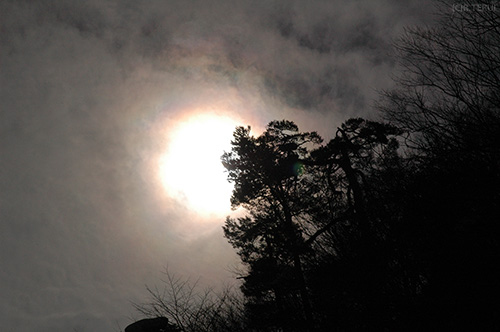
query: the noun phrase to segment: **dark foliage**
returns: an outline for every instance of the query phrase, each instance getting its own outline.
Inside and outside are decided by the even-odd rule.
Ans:
[[[500,258],[498,217],[500,213],[500,75],[500,19],[497,11],[474,10],[450,13],[451,6],[443,2],[441,18],[436,27],[409,29],[396,45],[403,71],[396,79],[396,89],[385,92],[378,106],[387,123],[355,119],[348,120],[338,128],[333,139],[323,145],[318,134],[300,132],[294,123],[287,121],[272,121],[260,137],[250,136],[250,128],[239,128],[235,131],[232,151],[223,155],[222,160],[235,187],[232,199],[233,206],[244,206],[248,212],[247,216],[226,221],[223,232],[248,268],[243,278],[242,290],[246,300],[245,315],[249,327],[259,331],[350,331],[383,330],[396,331],[449,330],[496,330],[500,328],[497,301],[500,275],[495,267]]]

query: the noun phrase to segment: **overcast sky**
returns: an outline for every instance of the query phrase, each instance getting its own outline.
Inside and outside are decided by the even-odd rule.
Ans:
[[[302,130],[318,130],[326,139],[342,121],[353,116],[377,117],[371,106],[378,90],[390,87],[395,64],[390,55],[392,40],[400,35],[404,27],[429,22],[432,6],[423,1],[270,1],[11,1],[1,0],[0,5],[0,320],[1,331],[118,331],[139,316],[129,302],[145,300],[145,285],[157,284],[165,266],[177,274],[201,279],[203,284],[215,286],[233,281],[230,271],[238,259],[222,235],[223,216],[200,216],[179,201],[168,197],[158,178],[158,160],[168,148],[168,135],[185,112],[210,110],[232,115],[244,124],[262,128],[269,120],[286,118],[295,121]]]

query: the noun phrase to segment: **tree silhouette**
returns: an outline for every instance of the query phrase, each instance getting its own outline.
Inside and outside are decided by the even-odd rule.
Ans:
[[[243,205],[249,212],[248,216],[235,219],[228,218],[224,227],[224,233],[248,267],[248,275],[244,276],[243,292],[251,301],[247,304],[251,315],[256,317],[255,321],[264,325],[280,327],[286,330],[313,330],[316,326],[312,316],[320,317],[310,299],[310,291],[320,291],[319,286],[308,283],[318,271],[318,266],[313,265],[314,257],[321,260],[333,255],[335,261],[340,255],[358,263],[351,267],[350,277],[362,277],[355,287],[368,288],[376,269],[367,270],[373,261],[374,248],[370,243],[374,242],[367,209],[362,179],[390,149],[393,154],[397,146],[396,140],[388,138],[400,132],[391,126],[361,119],[351,119],[338,128],[336,137],[325,146],[312,150],[322,141],[316,133],[300,133],[296,125],[288,121],[271,122],[264,133],[257,138],[250,136],[250,129],[240,127],[235,130],[232,151],[221,157],[231,179],[235,184],[232,200],[233,206]],[[325,234],[335,237],[334,241],[325,241]],[[319,263],[319,271],[326,266]],[[354,300],[361,305],[359,297]]]
[[[242,302],[240,294],[227,288],[217,292],[210,288],[202,290],[199,289],[197,282],[192,282],[188,279],[184,279],[173,274],[166,268],[164,272],[163,287],[146,287],[151,299],[145,303],[133,303],[136,310],[147,317],[162,317],[163,321],[169,322],[167,331],[200,332],[226,332],[249,331],[244,324]],[[145,323],[139,323],[130,328],[130,331],[141,331]],[[146,325],[153,325],[160,320],[145,320]]]
[[[500,251],[496,240],[500,234],[496,217],[500,211],[500,98],[500,17],[498,9],[477,7],[487,2],[465,1],[459,5],[469,10],[454,10],[447,2],[442,2],[440,18],[434,28],[410,28],[396,44],[397,55],[403,70],[396,80],[396,88],[385,92],[379,106],[385,117],[395,125],[411,133],[407,142],[410,154],[412,175],[404,179],[406,190],[399,201],[398,246],[406,248],[406,254],[413,262],[404,268],[420,276],[419,291],[407,316],[414,320],[416,329],[481,329],[492,330],[500,328],[492,303],[500,295],[494,281],[500,277],[493,267],[500,258]]]
[[[400,160],[397,152],[398,144],[394,136],[400,134],[399,129],[387,124],[357,118],[348,120],[339,127],[334,138],[325,145],[312,152],[311,164],[320,166],[326,175],[329,192],[337,197],[329,214],[337,216],[314,234],[310,239],[314,239],[319,232],[325,231],[325,235],[314,248],[317,253],[322,246],[323,255],[317,255],[321,260],[310,270],[314,281],[311,288],[320,287],[315,289],[317,310],[322,312],[324,322],[330,329],[342,327],[346,328],[373,329],[378,327],[389,313],[383,312],[388,305],[384,300],[389,280],[388,267],[388,255],[386,245],[388,232],[384,204],[386,200],[383,194],[378,195],[375,203],[373,192],[369,189],[374,188],[379,176]]]
[[[443,154],[452,149],[464,150],[471,154],[482,154],[496,148],[500,139],[500,94],[500,56],[500,12],[497,7],[487,9],[477,8],[479,4],[492,4],[488,2],[467,0],[460,2],[460,6],[469,10],[454,10],[450,3],[443,1],[438,9],[439,18],[436,25],[431,28],[416,27],[407,29],[405,34],[395,43],[396,55],[402,71],[396,78],[397,88],[383,93],[385,97],[379,105],[386,119],[410,132],[415,133],[413,142],[415,146],[424,151]]]
[[[261,301],[266,298],[264,292],[271,292],[272,306],[276,308],[277,317],[283,316],[287,311],[287,320],[282,320],[278,325],[287,330],[298,329],[305,331],[313,328],[313,317],[302,264],[304,242],[302,226],[300,220],[306,206],[303,201],[308,189],[304,184],[300,176],[303,166],[302,161],[309,156],[307,144],[320,144],[321,138],[315,133],[300,133],[296,125],[292,121],[272,121],[262,135],[256,138],[250,135],[250,127],[246,128],[240,127],[236,129],[232,143],[232,151],[222,155],[222,161],[228,172],[228,179],[235,184],[231,202],[233,207],[242,206],[248,210],[249,216],[235,220],[228,218],[224,227],[224,233],[232,245],[238,249],[244,263],[249,264],[249,274],[246,278],[244,288],[246,295],[253,295]],[[252,303],[255,309],[257,303]],[[256,284],[255,279],[261,280]],[[291,311],[296,313],[290,316]]]

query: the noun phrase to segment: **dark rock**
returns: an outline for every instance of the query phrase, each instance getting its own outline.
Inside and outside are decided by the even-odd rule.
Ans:
[[[156,317],[158,318],[143,319],[138,321],[131,324],[125,328],[125,332],[160,332],[175,331],[169,323],[167,318],[163,317]]]

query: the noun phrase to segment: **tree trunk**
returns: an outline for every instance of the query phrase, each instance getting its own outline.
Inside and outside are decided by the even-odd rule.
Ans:
[[[284,211],[285,217],[286,228],[292,241],[292,247],[291,249],[293,257],[294,267],[295,274],[299,284],[299,290],[306,322],[306,331],[310,332],[314,331],[314,324],[311,305],[308,293],[305,279],[301,261],[300,256],[301,245],[297,234],[294,229],[293,224],[292,217],[289,208],[286,204],[283,204]]]

